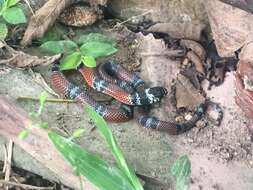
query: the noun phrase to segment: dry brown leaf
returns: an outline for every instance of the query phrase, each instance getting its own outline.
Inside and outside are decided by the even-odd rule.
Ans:
[[[187,22],[183,23],[158,23],[152,26],[147,30],[150,32],[158,32],[165,33],[169,34],[172,38],[177,38],[179,39],[184,38],[199,41],[201,40],[201,35],[204,28],[205,28],[205,24],[201,23],[193,22]]]
[[[194,52],[198,55],[202,62],[204,62],[206,57],[206,52],[202,45],[197,42],[192,40],[183,39],[181,40],[180,41],[180,45],[187,48],[188,49],[192,50]]]
[[[205,76],[205,71],[203,63],[200,58],[196,53],[192,51],[188,51],[186,55],[186,56],[194,65],[196,69],[196,71],[197,71],[203,76]]]
[[[45,56],[41,58],[37,57],[38,56],[33,56],[20,51],[17,51],[12,48],[3,42],[0,42],[0,50],[1,54],[0,59],[1,57],[0,64],[4,64],[19,67],[30,67],[38,65],[48,65],[52,63],[61,58],[61,54],[59,54],[52,56]]]
[[[63,10],[69,5],[75,2],[75,0],[50,0],[44,4],[44,6],[34,13],[36,14],[31,17],[31,18],[28,25],[21,43],[22,46],[26,46],[31,43],[33,39],[41,38],[50,26],[52,26],[55,21]]]
[[[218,52],[221,57],[230,57],[234,56],[234,52],[240,48],[247,43],[253,40],[253,35],[252,37],[253,29],[253,15],[245,11],[222,2],[218,0],[208,0],[206,6],[211,27],[216,46]]]
[[[184,76],[180,74],[179,74],[177,78],[176,85],[176,105],[178,109],[181,108],[185,108],[192,109],[201,104],[205,102],[205,99],[193,85],[189,80],[189,79]]]

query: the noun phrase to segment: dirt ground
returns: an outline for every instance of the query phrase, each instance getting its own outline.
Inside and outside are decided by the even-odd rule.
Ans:
[[[237,189],[249,190],[253,190],[253,159],[252,161],[253,148],[251,135],[249,130],[252,125],[251,123],[234,103],[234,77],[232,72],[227,74],[224,83],[218,87],[213,87],[211,91],[206,91],[208,97],[220,104],[224,112],[224,118],[220,126],[215,126],[209,122],[208,126],[202,129],[194,128],[188,132],[177,136],[171,136],[167,134],[143,129],[139,126],[135,120],[120,124],[110,124],[117,140],[121,146],[127,159],[135,168],[137,173],[159,180],[160,188],[156,187],[152,187],[152,180],[146,185],[145,189],[174,189],[174,181],[170,173],[170,168],[174,161],[180,156],[186,153],[190,158],[192,169],[190,190],[239,190]],[[81,107],[75,103],[47,103],[41,119],[49,123],[49,126],[60,131],[65,135],[71,134],[74,129],[82,127],[86,129],[84,136],[77,140],[80,145],[98,154],[107,159],[113,161],[112,156],[99,134],[92,125]],[[43,87],[36,82],[29,70],[25,69],[16,69],[1,65],[0,68],[0,93],[16,101],[16,103],[29,112],[38,108],[38,103],[31,101],[17,101],[16,99],[21,96],[37,97],[43,91]],[[113,32],[107,30],[118,42],[120,49],[115,58],[126,66],[130,70],[142,71],[142,66],[136,66],[139,62],[135,56],[135,35],[124,31],[118,32],[117,30]],[[36,173],[40,173],[47,178],[50,174],[43,170],[37,167],[31,167],[30,159],[25,154],[16,159],[14,158],[15,163]],[[40,72],[49,84],[50,66],[46,67],[36,67],[33,72]],[[82,84],[81,78],[75,73],[70,72],[71,78],[78,83]]]

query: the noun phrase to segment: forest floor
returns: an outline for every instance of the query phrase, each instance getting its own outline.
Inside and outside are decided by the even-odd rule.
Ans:
[[[250,130],[252,123],[246,118],[241,110],[234,102],[234,76],[232,71],[226,74],[224,82],[220,86],[214,87],[210,90],[206,90],[207,96],[213,101],[219,103],[223,110],[224,116],[220,126],[216,126],[209,122],[207,126],[201,129],[196,127],[185,133],[175,136],[171,136],[167,134],[143,129],[138,124],[135,120],[124,123],[116,124],[110,123],[113,133],[123,150],[126,157],[135,168],[138,174],[144,175],[159,181],[160,189],[173,189],[173,178],[170,173],[171,166],[178,157],[185,154],[189,156],[192,168],[190,190],[236,190],[240,189],[247,190],[253,190],[253,148]],[[77,103],[47,103],[43,112],[42,119],[48,123],[50,127],[59,131],[64,135],[68,135],[72,133],[74,129],[83,127],[86,129],[84,135],[76,141],[83,147],[101,155],[104,159],[113,160],[112,156],[98,132],[94,128],[83,109]],[[42,86],[36,82],[33,73],[40,72],[50,86],[50,73],[51,66],[38,66],[31,71],[30,69],[17,69],[2,65],[0,67],[0,94],[4,95],[13,100],[28,112],[36,110],[38,106],[38,102],[16,99],[22,96],[37,97],[44,90]],[[124,63],[125,67],[131,70],[140,71],[144,76],[142,65],[134,65],[139,62],[132,46],[138,39],[134,33],[114,30],[105,32],[111,35],[118,42],[119,52],[113,57],[118,61]],[[17,155],[13,163],[37,173],[38,167],[33,168],[29,156]],[[80,85],[84,84],[79,74],[75,72],[67,72],[68,76],[74,81]],[[158,190],[158,187],[152,187],[152,180],[146,186],[145,190],[154,189]],[[92,31],[100,31],[102,26],[95,26],[91,29],[85,33]],[[95,95],[95,97],[108,101],[107,97]],[[49,175],[45,170],[45,178]],[[173,115],[174,110],[168,115]]]

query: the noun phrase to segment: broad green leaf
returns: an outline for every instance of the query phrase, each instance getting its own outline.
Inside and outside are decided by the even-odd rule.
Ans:
[[[3,13],[3,17],[8,23],[13,24],[17,24],[26,23],[26,18],[24,14],[22,9],[16,6],[14,7],[13,7],[6,9]]]
[[[188,190],[189,189],[190,179],[189,177],[183,177],[185,178],[177,179],[176,182],[176,190]]]
[[[20,135],[18,135],[21,140],[23,140],[27,138],[29,134],[28,130],[23,130],[18,134]]]
[[[178,178],[188,177],[190,175],[191,171],[191,164],[189,159],[187,155],[184,155],[182,156],[177,160],[176,161],[173,165],[171,169],[171,171],[172,175]]]
[[[73,41],[69,40],[62,40],[58,41],[49,41],[45,43],[43,43],[40,47],[43,52],[46,52],[54,54],[63,53],[69,53],[74,51],[78,48],[77,43],[76,45]]]
[[[85,131],[85,129],[81,128],[79,128],[75,130],[74,131],[71,137],[70,138],[72,139],[77,138],[82,136],[82,135]]]
[[[94,122],[96,126],[99,130],[102,135],[105,139],[110,148],[111,152],[112,150],[113,155],[117,162],[120,168],[128,178],[129,180],[135,188],[135,190],[143,190],[143,186],[142,186],[133,169],[127,163],[120,148],[113,135],[111,130],[108,126],[104,119],[93,110],[92,108],[88,107],[87,107],[86,111],[87,111],[90,117]]]
[[[88,67],[92,67],[90,68],[96,67],[96,61],[94,57],[90,56],[82,56],[82,62]]]
[[[20,0],[6,0],[7,6],[7,8],[9,8],[17,4]]]
[[[93,56],[95,58],[99,57],[108,56],[118,51],[117,50],[112,44],[111,44],[103,42],[91,41],[90,42],[84,43],[80,48],[82,55],[89,56]]]
[[[7,37],[8,31],[7,25],[3,23],[0,23],[0,40],[3,40]]]
[[[75,173],[83,175],[87,179],[101,190],[136,190],[132,186],[128,181],[124,174],[118,169],[110,165],[101,159],[97,156],[83,149],[78,145],[67,139],[62,137],[51,131],[47,134],[57,149],[72,166],[75,171]]]
[[[75,69],[80,65],[81,61],[81,56],[80,52],[75,52],[69,55],[64,58],[60,65],[60,69],[63,70],[68,70]]]
[[[113,40],[102,34],[98,33],[90,33],[90,34],[79,36],[81,37],[77,40],[77,44],[81,46],[82,45],[85,43],[92,42],[101,42],[111,44],[114,46],[117,44],[113,41]]]

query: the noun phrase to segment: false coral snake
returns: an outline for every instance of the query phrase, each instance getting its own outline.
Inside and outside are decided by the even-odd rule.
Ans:
[[[145,82],[135,74],[129,72],[118,64],[116,64],[110,60],[103,63],[97,68],[91,68],[81,64],[78,69],[89,86],[100,92],[107,94],[111,96],[122,103],[119,108],[111,108],[103,104],[96,102],[86,91],[81,89],[68,81],[60,70],[59,67],[59,63],[54,64],[52,68],[52,73],[51,77],[52,83],[56,90],[63,95],[69,98],[78,100],[82,103],[90,105],[99,114],[106,120],[114,122],[122,122],[130,120],[133,116],[133,106],[145,106],[160,102],[163,97],[167,94],[167,90],[165,88],[161,87],[146,88],[142,90],[137,90],[144,86]],[[156,129],[160,131],[165,131],[171,134],[177,134],[185,131],[193,127],[198,120],[200,119],[204,112],[204,105],[200,105],[197,109],[191,120],[183,124],[179,124],[172,122],[162,121],[154,117],[142,114],[138,118],[139,124],[146,128]]]

